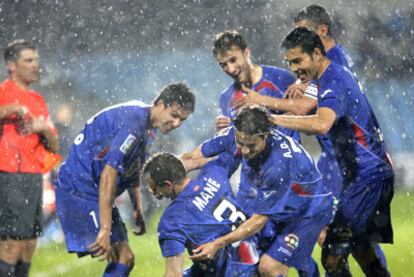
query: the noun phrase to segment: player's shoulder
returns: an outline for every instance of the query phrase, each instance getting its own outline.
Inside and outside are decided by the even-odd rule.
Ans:
[[[227,97],[231,97],[231,96],[235,90],[235,83],[231,83],[233,84],[228,85],[225,89],[221,91],[220,95],[220,99],[223,99]]]

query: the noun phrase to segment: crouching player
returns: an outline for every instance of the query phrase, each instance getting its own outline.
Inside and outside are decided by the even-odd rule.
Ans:
[[[195,98],[189,87],[183,83],[174,83],[165,87],[151,105],[147,105],[135,100],[109,107],[103,110],[90,119],[82,131],[76,138],[67,159],[60,169],[56,186],[56,193],[57,213],[64,232],[68,252],[76,253],[80,256],[90,255],[106,259],[108,263],[103,276],[107,277],[111,276],[115,277],[128,276],[134,265],[134,256],[128,243],[127,232],[118,210],[114,204],[114,199],[126,190],[130,193],[131,199],[134,204],[134,215],[136,223],[134,234],[139,235],[145,233],[145,225],[143,220],[139,179],[141,167],[146,156],[146,149],[149,139],[150,130],[159,129],[164,135],[180,126],[194,110]]]
[[[144,165],[142,174],[148,185],[151,193],[159,199],[165,197],[173,200],[163,213],[158,226],[159,242],[162,253],[166,259],[165,276],[236,276],[256,276],[258,256],[254,237],[241,242],[236,246],[229,245],[214,256],[206,256],[210,260],[196,262],[188,269],[183,272],[184,254],[186,247],[191,255],[193,250],[204,243],[215,239],[229,232],[240,223],[246,219],[246,215],[233,196],[229,179],[234,165],[231,155],[224,153],[204,166],[196,179],[192,180],[188,177],[181,161],[170,153],[158,153],[149,159]]]
[[[217,250],[229,244],[250,236],[258,232],[270,221],[275,227],[273,239],[268,246],[264,247],[265,253],[260,257],[259,268],[260,276],[287,276],[288,269],[292,267],[296,268],[302,276],[318,276],[319,273],[311,258],[312,251],[322,228],[328,224],[332,218],[333,199],[331,191],[323,185],[322,177],[308,153],[296,142],[292,139],[275,130],[270,131],[271,124],[268,119],[268,114],[263,108],[251,106],[241,109],[233,121],[235,127],[230,127],[228,131],[208,142],[210,146],[214,145],[214,140],[218,140],[229,149],[233,149],[234,142],[242,155],[242,164],[240,185],[237,200],[252,209],[253,215],[234,231],[194,250],[196,254],[191,258],[198,260],[213,257]]]

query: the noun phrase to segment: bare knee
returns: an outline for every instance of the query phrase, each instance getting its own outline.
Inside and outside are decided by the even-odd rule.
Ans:
[[[134,255],[131,249],[128,244],[129,243],[123,242],[116,244],[116,246],[119,256],[118,255],[118,260],[117,262],[128,266],[131,270],[132,269],[134,265],[135,259]]]
[[[285,276],[287,276],[288,270],[289,268],[285,265],[275,260],[269,256],[265,254],[260,258],[259,267],[259,272],[261,277]]]
[[[23,240],[22,243],[22,253],[20,259],[22,261],[30,263],[32,259],[34,252],[35,252],[37,240],[36,239],[33,239],[29,240]]]
[[[17,240],[13,240],[7,239],[8,240],[4,240],[0,241],[0,259],[10,264],[14,265],[19,261],[22,251],[22,242]]]

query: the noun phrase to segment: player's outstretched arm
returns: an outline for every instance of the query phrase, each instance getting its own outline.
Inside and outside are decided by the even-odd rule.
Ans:
[[[132,203],[133,205],[133,217],[135,221],[135,226],[133,226],[132,231],[136,236],[142,235],[146,233],[146,227],[143,215],[142,200],[140,187],[139,180],[136,185],[128,190],[129,195]]]
[[[184,154],[179,157],[182,162],[187,173],[188,172],[198,169],[200,168],[210,160],[209,158],[204,157],[201,150],[201,146],[199,146],[192,151]]]
[[[164,277],[179,277],[183,276],[184,257],[183,253],[177,255],[169,257],[166,258],[165,270]]]
[[[334,123],[336,119],[336,113],[332,109],[323,107],[318,109],[316,115],[306,116],[299,116],[277,115],[272,115],[268,118],[272,123],[281,126],[294,130],[304,132],[310,134],[326,134],[330,130]]]
[[[112,206],[115,198],[116,192],[116,180],[118,173],[116,169],[107,164],[104,168],[100,177],[99,192],[99,202],[100,224],[100,229],[98,234],[94,243],[89,246],[90,251],[92,252],[94,257],[99,257],[101,260],[105,259],[110,261],[111,255],[110,235],[112,224]]]
[[[317,106],[317,100],[309,97],[289,98],[285,98],[281,99],[269,96],[261,95],[255,91],[243,85],[242,87],[244,92],[245,92],[245,96],[237,100],[234,104],[236,108],[238,108],[244,105],[260,105],[265,107],[271,110],[275,110],[280,111],[291,113],[295,115],[304,115],[308,113],[312,110]]]
[[[211,242],[202,245],[197,248],[193,251],[194,254],[189,259],[196,260],[213,259],[217,251],[225,246],[234,242],[242,240],[252,235],[261,230],[268,220],[268,216],[265,215],[253,214],[254,215],[245,221],[235,230]]]
[[[230,117],[222,115],[220,115],[216,117],[215,126],[216,124],[216,131],[219,131],[230,126],[231,122],[231,121]]]

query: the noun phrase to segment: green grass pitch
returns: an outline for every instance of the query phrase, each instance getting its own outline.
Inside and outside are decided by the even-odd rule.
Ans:
[[[402,191],[397,191],[394,197],[392,205],[392,218],[394,230],[394,245],[383,245],[382,248],[384,249],[392,276],[403,277],[414,276],[414,237],[412,241],[410,236],[414,236],[414,198],[413,193]],[[33,277],[43,277],[72,276],[76,277],[85,276],[101,276],[105,267],[105,263],[88,257],[80,259],[75,255],[67,253],[64,244],[55,244],[40,248],[36,252],[33,262],[30,274]],[[147,234],[142,237],[136,237],[129,233],[130,242],[136,257],[135,267],[130,276],[145,277],[162,276],[164,269],[164,260],[161,256],[157,241],[157,236],[156,227],[158,220],[157,216],[149,224]],[[351,269],[354,276],[364,276],[359,269],[355,262],[351,258]],[[314,253],[314,259],[319,260],[320,248],[316,245]],[[288,276],[298,276],[292,269]],[[189,266],[190,261],[186,262]]]

